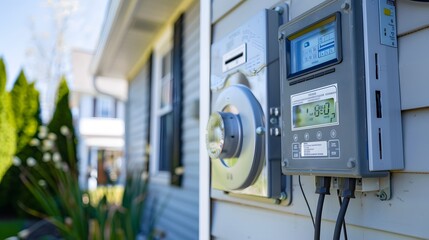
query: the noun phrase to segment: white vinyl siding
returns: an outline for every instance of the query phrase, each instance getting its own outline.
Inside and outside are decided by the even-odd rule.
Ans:
[[[129,84],[129,98],[126,107],[126,149],[127,169],[130,171],[143,171],[144,163],[148,159],[145,159],[145,155],[146,137],[148,133],[149,114],[150,110],[148,103],[150,95],[148,73],[148,68],[146,65],[142,70],[138,76]]]

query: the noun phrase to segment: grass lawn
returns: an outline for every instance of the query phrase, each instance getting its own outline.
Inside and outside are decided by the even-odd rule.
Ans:
[[[25,221],[24,219],[10,219],[4,220],[6,219],[1,219],[0,222],[0,239],[4,239],[8,237],[15,236],[16,236],[19,231],[23,229]]]

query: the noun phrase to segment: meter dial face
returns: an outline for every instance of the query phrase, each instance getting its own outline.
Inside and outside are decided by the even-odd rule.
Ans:
[[[219,113],[215,113],[210,116],[207,128],[206,146],[207,146],[209,156],[212,158],[218,158],[223,149],[224,141],[225,130],[223,121],[221,117],[219,117]]]
[[[206,138],[206,143],[209,155],[212,158],[220,158],[224,162],[225,166],[230,167],[236,162],[235,158],[239,156],[241,148],[242,142],[242,131],[241,122],[238,115],[232,113],[226,112],[214,112],[210,117],[208,122]]]
[[[207,125],[206,140],[207,151],[212,160],[212,164],[213,174],[227,190],[237,190],[246,188],[255,182],[260,173],[263,166],[265,153],[265,136],[256,133],[256,129],[260,127],[264,128],[264,118],[262,108],[248,87],[240,85],[233,85],[221,92],[217,99],[211,116]]]

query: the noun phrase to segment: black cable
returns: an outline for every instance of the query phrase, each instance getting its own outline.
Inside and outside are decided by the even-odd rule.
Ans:
[[[340,192],[341,192],[341,197],[343,197],[343,201],[340,208],[336,222],[333,239],[335,240],[339,240],[341,235],[341,229],[344,222],[345,215],[350,201],[350,198],[355,198],[356,179],[354,178],[339,178],[338,180]]]
[[[316,217],[314,235],[314,240],[320,240],[321,221],[322,217],[322,213],[325,196],[324,192],[323,194],[322,192],[319,196],[316,213]]]
[[[344,221],[345,215],[349,204],[350,198],[351,197],[345,197],[341,205],[341,206],[337,219],[334,232],[334,236],[333,238],[334,240],[338,240],[340,239],[341,231],[341,227]]]
[[[311,219],[312,219],[313,227],[315,227],[315,222],[313,214],[309,204],[306,196],[302,186],[301,180],[301,176],[299,174],[298,178],[299,186],[301,190],[301,192],[303,196],[309,212]]]
[[[325,197],[326,194],[330,195],[330,191],[331,177],[326,177],[316,176],[316,193],[320,194],[319,197],[316,214],[315,227],[314,236],[314,240],[319,240],[320,238],[320,234],[322,215],[323,205]]]
[[[343,224],[342,228],[343,226],[344,239],[347,240],[348,240],[347,232],[346,227],[346,223],[344,219]],[[338,200],[339,202],[340,208],[342,204],[342,200],[340,195],[340,191],[341,190],[337,189]]]

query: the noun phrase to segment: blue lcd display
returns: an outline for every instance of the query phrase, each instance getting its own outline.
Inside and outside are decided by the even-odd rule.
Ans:
[[[339,46],[337,20],[337,15],[332,16],[298,32],[293,34],[288,37],[289,63],[289,77],[298,75],[305,72],[339,61]]]

